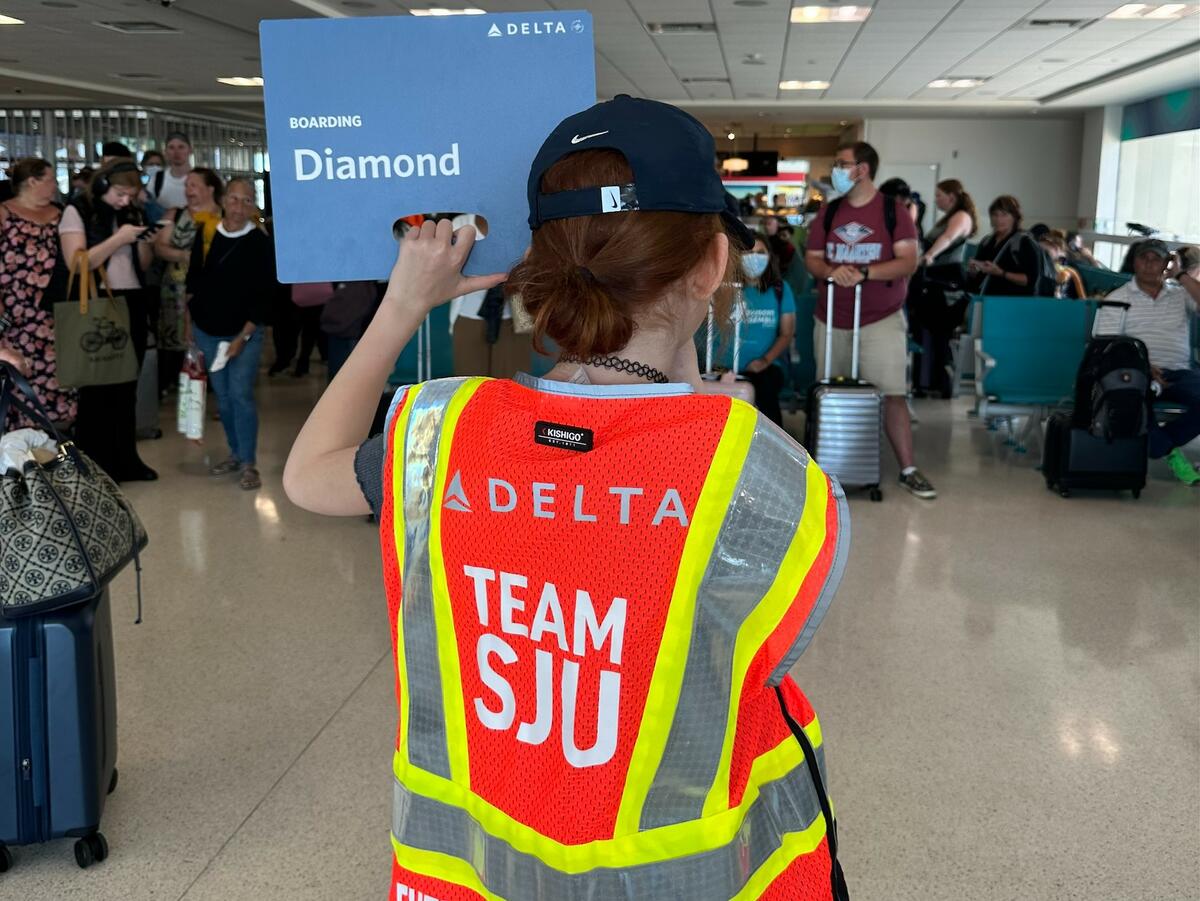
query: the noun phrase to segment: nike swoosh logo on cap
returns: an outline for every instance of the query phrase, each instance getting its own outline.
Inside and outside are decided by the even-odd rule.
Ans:
[[[576,134],[570,141],[574,145],[595,137],[601,136],[609,133],[609,130],[581,136]]]

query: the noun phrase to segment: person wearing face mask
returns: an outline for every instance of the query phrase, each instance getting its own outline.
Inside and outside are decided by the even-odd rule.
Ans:
[[[739,355],[742,373],[755,387],[755,406],[771,421],[782,427],[782,417],[779,396],[787,376],[786,368],[789,348],[795,333],[796,319],[795,299],[791,289],[782,278],[778,259],[772,251],[767,236],[757,232],[752,250],[741,257],[745,285],[742,293],[745,306],[740,330],[741,346]],[[721,353],[716,362],[727,369],[733,366],[732,337],[721,342]]]
[[[130,319],[130,335],[140,369],[148,341],[148,303],[142,274],[154,258],[150,241],[139,240],[146,230],[144,215],[135,202],[143,187],[140,169],[132,159],[117,158],[96,171],[87,190],[64,210],[58,227],[63,261],[72,261],[80,251],[86,250],[92,270],[103,269],[112,292],[125,297]],[[79,388],[75,441],[116,481],[156,480],[158,474],[139,458],[136,446],[136,412],[137,380],[118,384]]]
[[[833,375],[850,375],[855,287],[861,285],[860,377],[876,385],[885,396],[885,430],[900,466],[900,484],[920,499],[935,499],[936,490],[915,464],[910,417],[906,401],[908,386],[907,326],[903,311],[909,278],[918,266],[918,236],[914,220],[894,198],[887,197],[873,185],[880,158],[870,143],[858,142],[843,145],[838,149],[832,175],[834,187],[840,196],[822,207],[813,221],[806,250],[806,264],[818,283],[822,300],[827,279],[835,283],[835,322],[825,323],[826,303],[817,302],[814,346],[818,373],[824,373],[825,328],[833,327]]]

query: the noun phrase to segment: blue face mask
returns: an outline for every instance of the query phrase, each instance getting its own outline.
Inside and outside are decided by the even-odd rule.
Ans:
[[[747,277],[751,279],[758,279],[764,274],[767,268],[769,259],[767,253],[747,253],[742,256],[742,263],[743,269]]]
[[[832,184],[835,191],[839,194],[846,194],[852,189],[855,183],[847,170],[840,168],[834,168],[832,172]]]

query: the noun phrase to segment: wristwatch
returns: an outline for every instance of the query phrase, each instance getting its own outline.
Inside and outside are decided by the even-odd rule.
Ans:
[[[869,280],[869,266],[865,265],[858,268],[864,280]]]

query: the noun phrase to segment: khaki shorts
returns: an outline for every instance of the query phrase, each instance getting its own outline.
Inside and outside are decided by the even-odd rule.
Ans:
[[[907,394],[907,326],[903,311],[899,310],[882,320],[862,327],[860,335],[860,366],[859,377],[876,385],[885,396],[903,396]],[[832,374],[836,376],[851,376],[852,348],[852,331],[834,328],[833,333],[833,359]],[[823,378],[825,373],[825,324],[817,319],[814,330],[814,341],[817,378]]]

